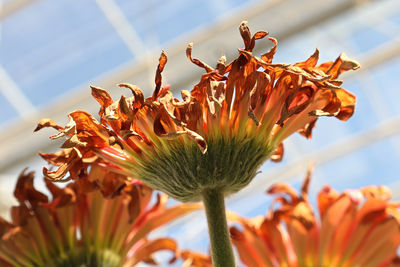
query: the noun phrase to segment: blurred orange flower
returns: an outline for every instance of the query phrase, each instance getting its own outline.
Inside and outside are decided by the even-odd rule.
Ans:
[[[270,210],[266,216],[252,219],[246,219],[231,214],[231,219],[239,223],[240,229],[234,226],[230,229],[233,243],[236,247],[241,260],[247,266],[253,267],[270,266],[308,267],[317,266],[351,267],[356,266],[373,267],[400,266],[400,260],[396,253],[400,243],[400,222],[399,203],[390,201],[391,193],[389,189],[383,186],[370,186],[355,190],[348,190],[340,194],[326,185],[318,195],[318,207],[319,219],[315,214],[308,198],[308,187],[310,176],[310,171],[299,194],[288,184],[278,184],[273,186],[268,190],[268,194],[278,194]]]
[[[161,238],[149,241],[146,236],[155,229],[189,212],[201,207],[196,204],[183,204],[166,208],[167,195],[159,195],[155,204],[150,205],[152,190],[146,186],[136,183],[128,184],[119,190],[119,194],[110,199],[105,198],[98,186],[98,181],[108,179],[110,175],[116,175],[94,166],[85,179],[80,179],[61,189],[46,179],[46,185],[52,196],[51,200],[44,194],[36,189],[33,184],[34,177],[32,173],[21,173],[14,194],[20,204],[11,208],[11,223],[0,217],[0,266],[6,266],[133,266],[139,262],[155,263],[152,253],[162,250],[170,250],[174,255],[178,252],[175,241],[168,238]]]
[[[212,261],[210,256],[200,253],[192,251],[187,250],[183,250],[178,253],[178,258],[182,259],[184,262],[182,266],[183,267],[193,267],[191,266],[200,267],[213,267]]]
[[[199,60],[192,57],[193,44],[188,45],[186,55],[191,62],[205,70],[200,80],[190,92],[185,90],[181,92],[182,100],[175,98],[167,85],[163,86],[161,74],[167,62],[167,55],[162,51],[156,72],[155,89],[152,96],[146,98],[137,86],[124,83],[118,85],[131,90],[132,97],[122,96],[116,103],[105,90],[92,86],[92,95],[100,104],[100,122],[86,111],[76,111],[69,114],[69,123],[63,128],[49,119],[41,120],[36,130],[51,126],[60,132],[51,139],[66,137],[62,151],[55,154],[41,154],[48,162],[59,167],[56,171],[49,171],[44,167],[44,175],[51,180],[61,180],[69,172],[70,178],[77,179],[81,170],[94,163],[105,166],[110,170],[141,180],[153,188],[158,189],[181,201],[194,201],[202,199],[201,193],[207,188],[217,188],[226,195],[238,191],[250,182],[263,162],[268,159],[279,161],[283,154],[282,141],[296,131],[309,138],[319,116],[333,116],[345,121],[354,114],[355,96],[341,87],[342,81],[337,79],[342,72],[359,68],[359,64],[342,54],[334,61],[317,64],[319,53],[318,49],[307,60],[292,65],[272,63],[277,46],[276,38],[268,38],[273,44],[272,49],[258,57],[252,54],[256,40],[264,38],[269,33],[262,31],[251,34],[246,22],[242,22],[239,29],[244,42],[244,48],[239,50],[239,57],[227,65],[225,56],[221,57],[214,68]]]

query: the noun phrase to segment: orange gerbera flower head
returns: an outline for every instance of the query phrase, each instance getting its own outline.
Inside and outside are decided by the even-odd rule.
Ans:
[[[268,190],[268,194],[278,194],[273,204],[279,203],[279,207],[271,209],[266,216],[252,219],[245,219],[238,216],[230,216],[241,225],[243,230],[233,227],[231,229],[232,240],[237,249],[242,262],[250,267],[269,266],[286,266],[290,267],[309,266],[338,266],[342,267],[361,266],[377,266],[381,267],[400,266],[400,260],[397,253],[400,243],[400,214],[399,209],[400,203],[390,201],[391,193],[386,186],[370,186],[355,190],[347,190],[340,194],[328,186],[324,187],[318,195],[318,208],[315,212],[309,201],[307,192],[310,175],[308,175],[305,181],[300,195],[288,184],[278,184],[273,186]],[[319,213],[318,219],[315,213]]]
[[[201,192],[208,188],[217,188],[227,195],[239,190],[250,182],[263,162],[268,159],[279,161],[283,153],[282,141],[296,131],[309,138],[318,116],[334,116],[341,120],[347,120],[353,113],[355,105],[355,96],[340,87],[343,82],[337,79],[342,72],[359,68],[359,64],[341,54],[335,61],[318,64],[318,49],[308,60],[293,65],[271,63],[278,44],[274,38],[268,38],[275,46],[259,58],[251,54],[256,40],[264,38],[269,33],[261,31],[251,35],[246,22],[240,24],[240,32],[244,42],[244,48],[239,50],[239,57],[227,65],[225,56],[220,57],[214,69],[200,60],[192,58],[192,43],[187,47],[186,54],[190,61],[206,71],[191,91],[181,91],[182,101],[174,97],[169,86],[163,86],[161,74],[167,61],[167,56],[162,51],[156,73],[154,94],[146,99],[138,86],[124,83],[118,86],[131,90],[133,97],[122,96],[116,103],[105,90],[92,86],[92,95],[100,104],[100,123],[86,111],[76,111],[69,114],[70,123],[64,128],[45,118],[39,124],[37,130],[46,127],[54,127],[61,132],[51,138],[66,136],[67,140],[63,145],[64,150],[56,154],[42,154],[50,163],[61,166],[57,171],[50,172],[44,168],[45,176],[56,181],[63,178],[69,170],[72,178],[79,176],[79,172],[94,162],[99,163],[126,175],[143,181],[152,187],[160,190],[181,201],[195,201],[201,199]]]
[[[153,230],[184,214],[201,207],[197,204],[181,204],[166,209],[167,195],[159,195],[156,204],[150,205],[152,190],[148,187],[139,183],[133,183],[127,184],[121,189],[113,191],[119,193],[111,198],[106,198],[107,194],[98,185],[100,180],[107,184],[111,181],[119,180],[116,174],[108,172],[98,167],[93,167],[88,176],[69,184],[63,188],[58,187],[46,179],[46,185],[52,196],[51,200],[44,194],[36,189],[33,184],[34,173],[21,173],[14,194],[20,204],[11,208],[11,223],[0,217],[0,265],[5,267],[14,266],[87,266],[132,266],[140,262],[155,263],[152,254],[160,250],[170,250],[174,255],[178,253],[175,241],[168,238],[161,238],[149,241],[146,236]]]

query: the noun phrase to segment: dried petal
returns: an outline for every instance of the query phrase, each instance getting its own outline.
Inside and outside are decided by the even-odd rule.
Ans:
[[[153,94],[153,99],[157,99],[159,95],[160,87],[161,89],[162,78],[161,74],[167,62],[167,57],[163,49],[162,51],[159,60],[159,64],[158,64],[156,72],[155,81],[156,86],[154,91]]]
[[[186,50],[186,55],[189,60],[194,64],[200,67],[205,69],[207,73],[212,72],[213,70],[212,68],[205,63],[200,60],[196,59],[193,59],[191,53],[192,55],[193,43],[189,43]]]
[[[107,91],[101,88],[94,86],[90,86],[90,87],[92,90],[92,95],[99,103],[101,107],[99,113],[100,116],[103,116],[105,112],[105,109],[110,106],[113,102],[112,98],[111,97]]]
[[[118,86],[127,88],[131,90],[131,91],[134,96],[133,108],[140,109],[144,104],[144,97],[143,93],[140,89],[140,88],[135,85],[133,85],[126,83],[121,83],[123,84],[118,84]]]
[[[62,131],[64,128],[55,123],[54,121],[50,119],[45,118],[41,120],[40,121],[34,131],[35,132],[41,130],[43,128],[47,127],[51,127],[59,131]]]

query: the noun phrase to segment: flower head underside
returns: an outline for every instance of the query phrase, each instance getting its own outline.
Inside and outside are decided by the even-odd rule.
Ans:
[[[240,24],[240,32],[244,42],[244,48],[239,50],[238,57],[228,64],[224,55],[213,68],[192,56],[193,43],[188,45],[186,55],[191,62],[205,70],[199,81],[191,91],[183,90],[180,99],[174,97],[169,85],[162,85],[162,72],[167,62],[167,55],[162,51],[156,72],[155,89],[152,95],[146,98],[137,86],[124,83],[118,85],[131,91],[132,97],[122,96],[116,103],[106,90],[92,86],[92,95],[100,104],[99,121],[85,111],[76,111],[69,114],[69,122],[64,128],[49,119],[42,119],[36,130],[46,127],[53,127],[60,132],[51,138],[67,137],[61,151],[54,154],[41,154],[47,161],[59,167],[55,172],[44,169],[44,175],[53,180],[62,180],[69,173],[74,180],[82,170],[93,164],[102,165],[113,171],[141,180],[152,187],[160,190],[181,201],[193,201],[201,199],[201,192],[209,188],[216,188],[228,195],[241,189],[252,180],[261,164],[268,159],[279,161],[283,154],[283,141],[296,131],[309,139],[319,116],[333,116],[344,121],[353,115],[356,97],[341,87],[342,81],[337,79],[342,72],[359,68],[359,64],[342,54],[334,61],[317,64],[319,53],[318,49],[305,61],[294,64],[278,64],[272,62],[277,46],[276,38],[268,37],[274,46],[267,52],[258,57],[252,54],[256,40],[266,37],[269,33],[261,31],[251,34],[246,22]]]

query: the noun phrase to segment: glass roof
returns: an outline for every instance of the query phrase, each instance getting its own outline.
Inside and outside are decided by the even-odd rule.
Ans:
[[[67,91],[85,83],[89,80],[135,58],[146,50],[161,46],[177,37],[203,25],[212,23],[221,13],[222,8],[226,12],[247,1],[222,1],[219,8],[215,8],[212,1],[201,2],[179,1],[102,1],[82,0],[73,4],[67,0],[61,0],[56,3],[51,0],[41,0],[27,6],[1,21],[0,64],[34,107],[40,107],[47,104]],[[110,4],[128,18],[129,25],[139,37],[138,46],[139,52],[135,54],[127,45],[104,14],[104,9],[110,8]],[[18,111],[7,108],[7,114],[0,114],[0,126],[12,119],[18,118]],[[0,103],[8,104],[1,94]]]

